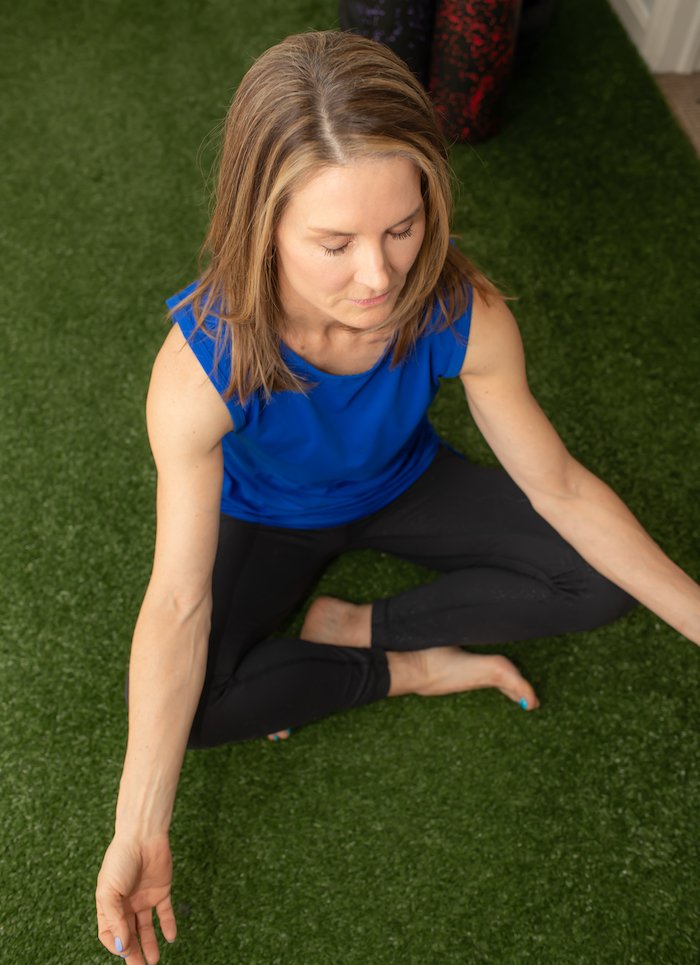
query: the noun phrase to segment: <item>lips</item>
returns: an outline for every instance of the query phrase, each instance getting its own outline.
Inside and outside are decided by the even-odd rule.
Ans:
[[[367,299],[352,299],[353,304],[363,307],[370,307],[381,304],[387,299],[390,293],[388,290],[384,294]]]

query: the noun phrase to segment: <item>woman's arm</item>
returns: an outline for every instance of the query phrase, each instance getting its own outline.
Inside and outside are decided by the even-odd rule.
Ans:
[[[98,877],[97,902],[100,938],[110,951],[118,950],[116,937],[132,963],[143,962],[136,938],[137,934],[147,961],[155,961],[159,952],[151,922],[152,908],[157,908],[166,939],[175,939],[175,922],[170,901],[171,866],[168,833],[184,751],[204,680],[211,609],[211,578],[217,542],[223,467],[220,439],[233,427],[226,408],[177,329],[172,330],[156,360],[147,401],[148,433],[158,472],[156,543],[153,570],[134,633],[129,672],[129,725],[127,749],[116,808],[115,834]]]
[[[471,334],[461,376],[472,416],[487,442],[510,476],[529,498],[534,508],[595,568],[695,643],[700,645],[700,586],[665,555],[615,493],[569,454],[555,430],[531,394],[527,382],[523,349],[515,318],[500,298],[488,306],[475,294]]]

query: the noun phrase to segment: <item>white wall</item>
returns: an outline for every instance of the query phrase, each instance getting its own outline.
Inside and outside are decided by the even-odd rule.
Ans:
[[[608,0],[651,70],[656,73],[690,73],[700,70],[700,0]]]

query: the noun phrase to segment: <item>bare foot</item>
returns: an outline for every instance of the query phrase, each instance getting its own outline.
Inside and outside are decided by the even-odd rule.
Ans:
[[[485,688],[494,687],[528,711],[539,707],[539,701],[532,687],[509,660],[501,655],[485,655],[469,653],[458,647],[437,647],[411,652],[387,651],[391,681],[388,696],[415,693],[424,696],[434,696]],[[318,643],[343,646],[366,647],[371,646],[371,604],[355,605],[333,597],[320,596],[310,605],[300,632],[300,638]],[[267,735],[269,740],[286,740],[292,731],[288,729]]]
[[[388,652],[390,674],[393,680],[388,696],[397,696],[403,693],[414,693],[424,696],[434,696],[493,687],[529,711],[539,706],[539,701],[532,687],[510,660],[501,655],[485,655],[466,652],[458,647],[437,647],[408,653]]]
[[[310,605],[300,632],[301,638],[312,642],[342,646],[369,647],[371,643],[371,604],[363,605],[355,605],[333,597],[320,596]]]

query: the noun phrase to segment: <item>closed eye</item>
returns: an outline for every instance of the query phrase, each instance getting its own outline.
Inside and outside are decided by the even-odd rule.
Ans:
[[[340,247],[336,248],[329,248],[323,245],[324,254],[329,256],[333,256],[342,254],[348,247],[350,242],[346,242],[345,244]]]
[[[404,240],[410,237],[413,233],[413,224],[411,224],[403,231],[399,233],[388,232],[390,237],[395,240]],[[329,248],[325,246],[322,246],[326,255],[331,256],[341,255],[349,246],[350,240],[343,245],[337,248]]]

